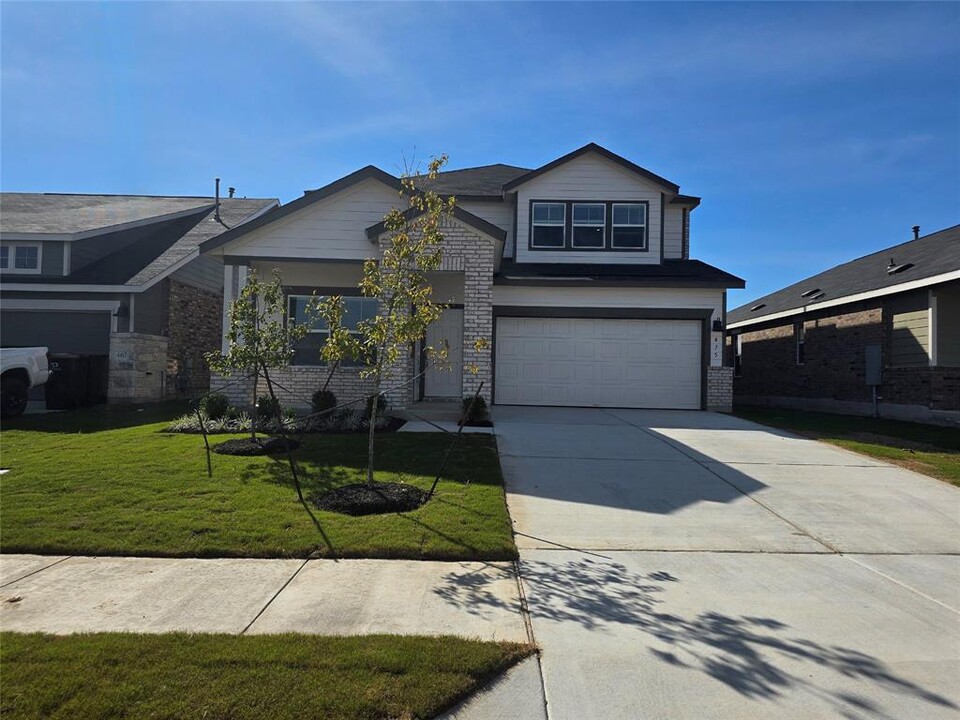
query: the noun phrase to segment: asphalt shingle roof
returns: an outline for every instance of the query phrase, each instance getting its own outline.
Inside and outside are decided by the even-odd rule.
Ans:
[[[446,195],[481,196],[501,197],[504,184],[530,172],[529,169],[503,164],[495,164],[479,167],[441,172],[433,182],[427,185],[436,192]]]
[[[178,213],[211,205],[214,198],[199,197],[142,196],[122,195],[82,195],[35,193],[0,193],[0,231],[7,233],[30,233],[71,234],[103,229],[132,222],[142,221],[154,217]]]
[[[647,280],[655,280],[661,282],[718,287],[739,288],[744,286],[743,280],[715,267],[698,260],[666,259],[662,263],[637,265],[605,264],[531,263],[520,263],[504,260],[494,284],[522,284],[532,280],[579,280],[633,284]]]
[[[65,277],[33,276],[26,275],[9,278],[8,282],[37,283],[122,285],[138,286],[155,279],[196,250],[201,243],[222,233],[277,202],[273,199],[221,199],[220,222],[215,219],[215,198],[193,198],[126,196],[54,195],[19,193],[2,193],[1,232],[74,234],[100,228],[104,231],[75,243],[107,242],[116,249]],[[136,227],[113,230],[114,226],[133,221],[140,221]],[[165,215],[192,211],[187,215],[172,219],[162,219]]]
[[[729,312],[727,318],[728,325],[749,320],[759,320],[768,315],[802,308],[814,304],[881,289],[954,271],[960,270],[960,224],[920,238],[887,248],[837,266],[743,305]],[[902,270],[894,273],[887,273],[891,262]],[[750,308],[763,304],[756,312]]]

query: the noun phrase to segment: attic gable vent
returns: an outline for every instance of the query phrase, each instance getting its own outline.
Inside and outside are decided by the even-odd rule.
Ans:
[[[766,303],[760,303],[751,307],[749,311],[754,312],[766,307]]]
[[[814,288],[801,293],[801,297],[806,298],[810,298],[816,295],[821,292],[819,288]]]

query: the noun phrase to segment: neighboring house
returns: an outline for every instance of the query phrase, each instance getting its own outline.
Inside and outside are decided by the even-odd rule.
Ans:
[[[428,334],[427,345],[449,341],[453,371],[425,365],[422,348],[413,348],[398,366],[389,400],[399,409],[419,400],[458,399],[473,394],[483,382],[482,394],[496,404],[729,410],[732,369],[721,367],[726,287],[743,287],[744,281],[690,257],[689,219],[700,198],[680,194],[678,186],[593,143],[534,170],[498,164],[445,172],[432,185],[437,192],[457,197],[457,213],[445,223],[443,267],[430,275],[436,298],[450,305]],[[352,323],[377,312],[376,303],[358,296],[363,260],[380,256],[384,213],[398,204],[399,179],[370,165],[201,245],[202,254],[224,262],[225,311],[253,270],[262,278],[279,271],[287,287],[289,317],[298,320],[310,295],[344,295]],[[292,366],[276,374],[290,401],[303,403],[327,376],[317,353],[327,334],[320,325],[297,347]],[[331,385],[341,400],[354,399],[368,390],[356,367],[342,367]],[[237,384],[228,389],[236,401],[248,400],[250,388]],[[482,337],[490,342],[484,350],[474,344]],[[473,364],[480,370],[475,375],[462,369]]]
[[[157,399],[178,390],[188,392],[208,387],[209,373],[203,361],[203,353],[220,346],[223,276],[219,262],[199,256],[198,246],[203,241],[254,218],[280,204],[273,199],[222,199],[218,211],[215,198],[15,193],[1,193],[0,198],[0,342],[4,346],[47,346],[51,352],[97,356],[105,360],[96,366],[109,373],[108,394],[111,401]]]
[[[728,314],[729,346],[737,370],[734,385],[736,402],[858,413],[874,413],[873,386],[867,382],[878,380],[876,409],[880,415],[920,420],[940,419],[960,421],[960,224],[845,263],[735,309]],[[868,377],[867,353],[873,353],[881,376]]]

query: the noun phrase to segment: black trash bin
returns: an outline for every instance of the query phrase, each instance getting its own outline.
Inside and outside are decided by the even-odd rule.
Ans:
[[[106,402],[107,398],[108,369],[108,355],[85,355],[69,353],[56,353],[49,356],[51,374],[45,385],[46,407],[50,409],[66,410]]]
[[[50,353],[49,358],[50,375],[45,385],[46,409],[64,410],[76,408],[86,396],[86,385],[87,363],[81,355],[65,353]]]

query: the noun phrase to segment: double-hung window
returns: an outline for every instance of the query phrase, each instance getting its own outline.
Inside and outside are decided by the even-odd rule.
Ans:
[[[572,203],[572,240],[571,244],[573,248],[600,249],[604,248],[605,242],[606,206],[602,203]]]
[[[647,249],[647,205],[642,203],[613,203],[612,208],[611,249]]]
[[[805,327],[803,321],[794,323],[794,330],[796,350],[796,365],[804,365],[805,361]]]
[[[41,248],[39,242],[30,244],[5,244],[0,247],[0,270],[12,273],[37,274],[41,273]]]
[[[324,365],[320,355],[320,350],[329,335],[329,328],[323,319],[308,311],[311,302],[316,297],[309,295],[288,295],[288,318],[294,324],[308,323],[311,328],[305,337],[294,344],[293,365]],[[374,298],[351,296],[343,296],[343,308],[342,325],[353,334],[358,334],[359,322],[375,317],[378,312],[378,301]],[[316,300],[323,300],[322,296]]]
[[[531,245],[535,248],[558,249],[565,247],[566,206],[564,203],[557,203],[535,202],[532,207],[532,232]]]

